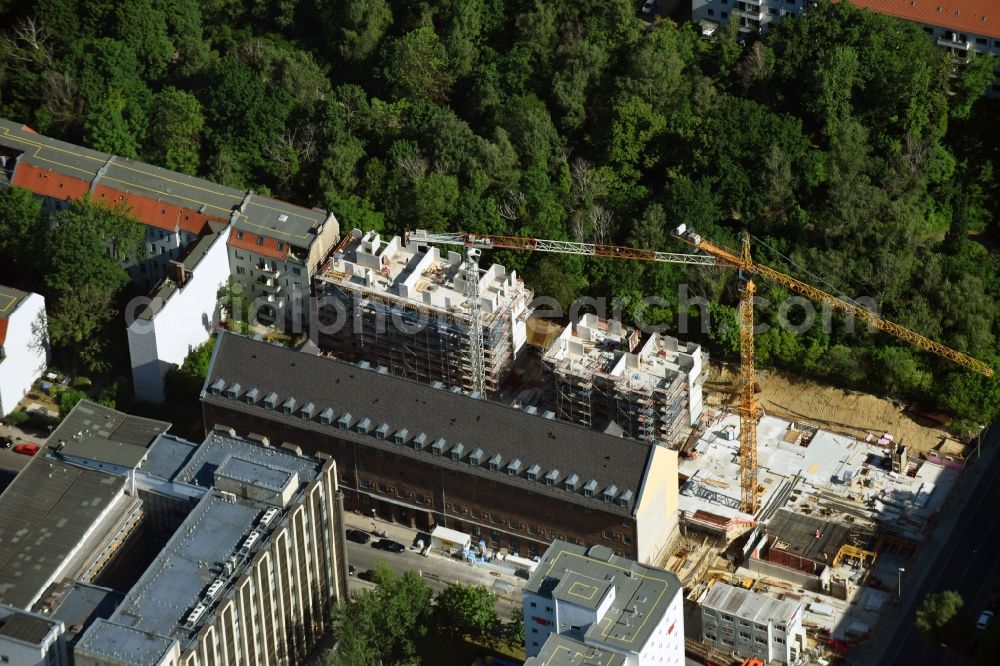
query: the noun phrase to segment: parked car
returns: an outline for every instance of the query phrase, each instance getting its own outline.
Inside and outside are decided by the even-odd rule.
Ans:
[[[33,456],[37,454],[39,447],[35,444],[29,443],[25,443],[13,447],[13,452],[29,456]]]
[[[990,610],[984,610],[980,615],[977,621],[976,625],[977,629],[984,630],[988,627],[992,620],[994,616],[994,612]]]
[[[369,534],[361,530],[355,529],[348,529],[346,532],[346,538],[350,541],[361,544],[366,544],[370,541],[371,537]]]
[[[404,545],[396,541],[389,539],[379,539],[371,544],[372,547],[391,552],[398,553],[404,552],[406,549]]]
[[[646,0],[642,6],[641,10],[643,14],[650,14],[654,9],[656,5],[657,0]]]
[[[348,575],[353,577],[356,573],[356,568],[354,565],[350,564],[348,566]]]
[[[12,446],[14,441],[11,437],[7,436],[2,436],[0,439],[0,448],[8,449]]]

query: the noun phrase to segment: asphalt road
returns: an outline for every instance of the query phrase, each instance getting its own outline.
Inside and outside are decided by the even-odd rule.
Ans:
[[[496,612],[504,619],[509,618],[515,603],[520,606],[521,590],[525,581],[509,575],[492,575],[489,570],[462,562],[432,555],[426,557],[410,550],[399,553],[392,553],[373,548],[369,544],[363,545],[347,541],[348,562],[356,567],[357,573],[349,582],[349,590],[370,589],[374,585],[358,578],[358,574],[370,569],[379,561],[385,562],[394,570],[400,573],[408,571],[420,571],[424,580],[435,594],[443,590],[451,583],[460,583],[468,585],[483,585],[497,593]],[[513,590],[508,594],[504,594],[501,586]]]
[[[991,594],[1000,588],[1000,560],[997,556],[998,531],[1000,522],[1000,456],[994,456],[974,490],[959,496],[967,499],[949,540],[944,546],[913,601],[905,610],[905,620],[901,622],[880,663],[910,666],[925,664],[971,664],[972,660],[957,650],[938,646],[926,646],[914,622],[916,610],[927,593],[945,590],[955,590],[961,593],[972,622],[986,606]]]

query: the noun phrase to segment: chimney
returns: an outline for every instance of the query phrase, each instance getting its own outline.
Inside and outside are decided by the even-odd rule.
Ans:
[[[168,262],[167,269],[167,276],[176,283],[179,287],[185,284],[187,277],[187,272],[183,262],[172,260]]]

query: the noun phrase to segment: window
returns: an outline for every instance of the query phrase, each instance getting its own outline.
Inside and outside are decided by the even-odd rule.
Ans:
[[[768,14],[771,15],[777,15],[778,13],[777,9],[775,8],[768,8]]]
[[[298,276],[302,275],[301,268],[297,267],[293,267],[292,270],[293,274]]]
[[[741,626],[747,627],[751,626],[749,621],[741,620],[739,622]]]
[[[986,45],[988,42],[987,38],[983,37],[980,37],[976,38],[976,43],[982,45]]]
[[[257,241],[256,241],[258,246],[263,246],[264,242],[264,238],[261,234],[257,236]]]
[[[774,639],[775,643],[780,644],[784,644],[785,642],[785,640],[783,638],[779,637],[775,637]]]
[[[739,632],[740,637],[747,639],[751,639],[751,635],[747,632]]]
[[[714,9],[709,8],[707,11],[707,15],[710,16],[714,16]]]
[[[236,271],[238,275],[244,275],[245,273],[245,268],[242,266],[236,266]]]
[[[243,237],[244,235],[242,231],[237,231],[236,237],[237,235],[237,240],[243,240]]]
[[[722,12],[721,13],[721,18],[728,18],[729,13],[724,11]]]
[[[530,606],[533,608],[537,607],[537,606],[536,602],[530,602]]]
[[[765,638],[757,637],[754,639],[756,643],[763,645],[767,645],[767,641]]]
[[[284,242],[282,241],[278,241],[277,245],[277,249],[278,251],[282,251],[284,248]]]
[[[722,620],[726,622],[733,623],[734,619],[733,615],[723,614],[721,616]]]

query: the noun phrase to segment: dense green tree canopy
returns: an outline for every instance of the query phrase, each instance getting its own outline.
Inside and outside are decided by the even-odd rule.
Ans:
[[[177,0],[31,0],[0,5],[0,115],[27,123],[38,131],[336,213],[342,224],[396,233],[417,227],[631,244],[680,251],[669,232],[682,222],[730,249],[743,228],[753,233],[756,259],[838,294],[863,297],[885,316],[992,363],[999,357],[996,304],[1000,289],[995,251],[1000,194],[997,104],[982,97],[995,61],[980,57],[958,65],[914,24],[824,0],[802,17],[785,19],[758,40],[728,28],[706,41],[692,25],[641,21],[631,1],[453,0],[396,3],[385,0]],[[986,379],[882,335],[857,330],[836,314],[829,325],[790,334],[779,326],[785,291],[763,284],[758,318],[770,327],[757,344],[758,361],[846,386],[941,404],[958,414],[960,428],[995,417],[1000,407],[1000,380]],[[736,353],[732,310],[738,295],[735,274],[663,265],[644,266],[505,252],[490,257],[525,275],[534,291],[567,304],[580,295],[621,299],[625,315],[700,341],[719,359]],[[39,218],[29,202],[0,197],[0,210],[23,210],[0,245],[4,258]],[[687,295],[712,301],[708,319],[680,297],[682,285]]]

